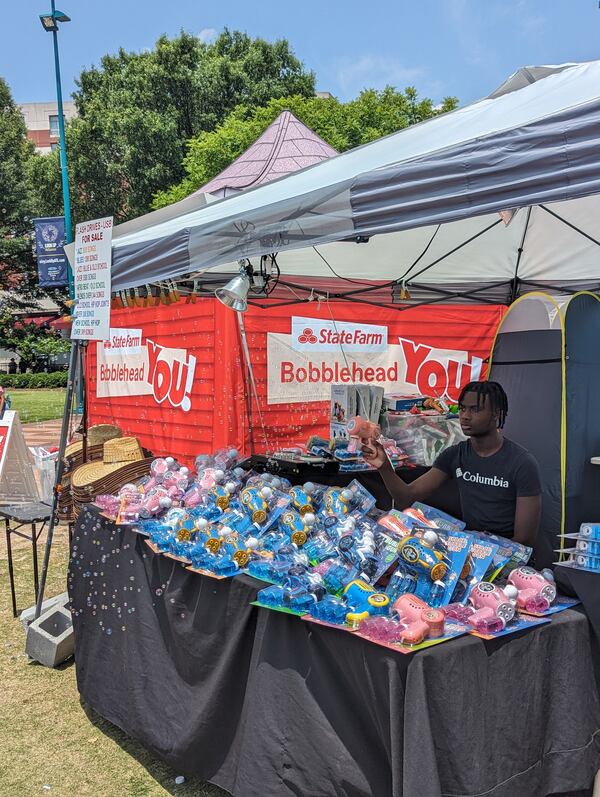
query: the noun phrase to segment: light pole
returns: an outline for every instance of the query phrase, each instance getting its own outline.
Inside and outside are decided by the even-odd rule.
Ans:
[[[40,14],[40,20],[44,30],[52,33],[53,37],[55,68],[60,144],[60,155],[63,201],[65,221],[65,235],[66,243],[71,243],[73,239],[72,232],[70,197],[68,175],[64,117],[58,43],[58,36],[59,22],[70,22],[69,16],[55,8],[55,0],[51,0],[51,13]],[[74,282],[72,270],[67,262],[69,290],[70,298],[74,300]]]
[[[77,372],[81,376],[80,348],[77,341],[72,341],[69,368],[69,372],[55,477],[55,481],[46,542],[45,552],[36,603],[35,618],[40,617],[44,594],[54,530],[57,520],[58,504],[64,469],[64,460],[74,388]],[[72,229],[64,119],[57,32],[59,22],[69,22],[70,18],[63,12],[56,10],[55,0],[51,0],[51,12],[40,16],[40,21],[45,30],[53,34],[60,142],[60,151],[62,186],[65,222],[65,237],[67,244],[73,241]],[[75,299],[73,271],[67,262],[69,290],[71,300]],[[86,437],[84,432],[84,455]]]

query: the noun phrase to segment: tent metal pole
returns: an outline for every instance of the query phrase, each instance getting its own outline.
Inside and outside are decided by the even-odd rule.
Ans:
[[[490,230],[502,222],[503,220],[499,219],[492,223],[482,230],[475,234],[465,241],[431,263],[410,277],[410,281],[417,278],[422,274],[431,268],[461,249],[462,248],[483,235]],[[402,282],[402,278],[395,280],[395,283]]]
[[[74,385],[80,363],[80,345],[78,341],[73,341],[71,347],[67,387],[63,415],[54,489],[43,563],[35,610],[35,620],[40,616],[44,595],[54,531],[58,510],[58,505],[64,469],[64,460],[74,389]]]
[[[470,299],[474,297],[476,301],[495,305],[499,304],[496,300],[478,296],[476,295],[484,291],[499,288],[511,284],[511,281],[506,282],[496,283],[486,285],[469,291],[451,291],[440,288],[424,285],[417,283],[411,283],[411,287],[421,290],[430,291],[434,293],[441,294],[446,298],[451,299],[459,298]]]
[[[600,293],[600,283],[594,288],[587,287],[585,288],[580,287],[576,288],[569,288],[564,286],[540,283],[527,280],[520,280],[521,284],[527,286],[545,291],[554,291],[558,293],[564,293],[570,295],[574,295],[584,290],[590,290],[593,292]]]
[[[532,210],[531,205],[528,210],[521,240],[517,253],[514,276],[512,282],[509,304],[512,304],[516,299],[518,295],[518,286],[519,284],[518,271],[524,248],[525,239],[530,220]]]
[[[565,219],[561,216],[544,205],[540,205],[539,207],[546,211],[549,214],[556,218],[564,224],[595,244],[600,246],[600,241],[599,241],[570,222]]]

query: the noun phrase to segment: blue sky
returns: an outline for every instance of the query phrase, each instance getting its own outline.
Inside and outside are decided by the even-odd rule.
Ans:
[[[97,63],[102,55],[122,48],[135,51],[150,47],[162,32],[175,36],[181,28],[207,39],[226,26],[271,40],[287,37],[299,58],[317,73],[317,89],[330,91],[344,101],[353,97],[364,87],[381,88],[388,83],[403,88],[410,84],[436,102],[448,95],[457,96],[462,104],[486,95],[519,66],[600,58],[600,11],[597,0],[380,0],[306,0],[297,3],[286,0],[223,0],[211,3],[188,0],[57,0],[58,7],[72,17],[72,22],[61,27],[60,42],[64,92],[68,96],[81,69]],[[17,102],[47,101],[55,97],[51,36],[43,31],[37,16],[50,8],[49,0],[16,0],[4,3],[0,53],[0,75],[7,80]]]

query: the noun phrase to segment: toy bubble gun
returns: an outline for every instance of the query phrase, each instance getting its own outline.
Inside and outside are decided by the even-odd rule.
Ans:
[[[374,615],[384,615],[388,613],[389,605],[389,597],[384,593],[376,592],[372,586],[359,578],[348,583],[344,590],[344,596],[349,609],[350,609],[346,616],[346,621],[353,626],[357,626],[362,620]]]
[[[442,552],[435,547],[439,541],[438,535],[429,529],[421,537],[409,536],[400,541],[398,548],[399,559],[405,566],[413,570],[417,578],[415,591],[418,597],[427,597],[432,604],[443,595],[444,580],[448,571],[448,565]]]
[[[348,421],[347,430],[349,437],[348,452],[355,453],[359,451],[363,443],[367,443],[369,439],[373,439],[378,440],[381,436],[381,429],[379,425],[374,423],[359,416],[355,416]]]
[[[401,634],[400,641],[410,645],[419,644],[427,638],[438,638],[444,635],[444,612],[440,609],[430,608],[422,599],[410,594],[403,594],[394,602],[393,611],[404,626]]]
[[[472,589],[469,598],[469,603],[474,611],[468,619],[469,624],[476,630],[482,633],[493,633],[504,629],[513,618],[515,614],[515,600],[517,596],[517,590],[509,584],[504,590],[494,584],[486,582],[481,582]]]
[[[554,583],[539,572],[527,566],[517,568],[511,572],[508,578],[508,583],[516,588],[518,592],[517,601],[518,608],[523,609],[527,612],[538,613],[547,611],[556,597],[557,591]]]

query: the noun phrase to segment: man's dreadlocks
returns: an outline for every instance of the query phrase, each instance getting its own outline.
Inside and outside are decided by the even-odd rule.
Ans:
[[[459,404],[462,403],[464,398],[467,393],[472,392],[477,395],[477,409],[480,409],[487,395],[492,411],[498,413],[498,418],[497,427],[501,429],[504,426],[508,409],[508,400],[505,391],[499,383],[494,381],[478,381],[468,383],[462,390],[459,397]]]

